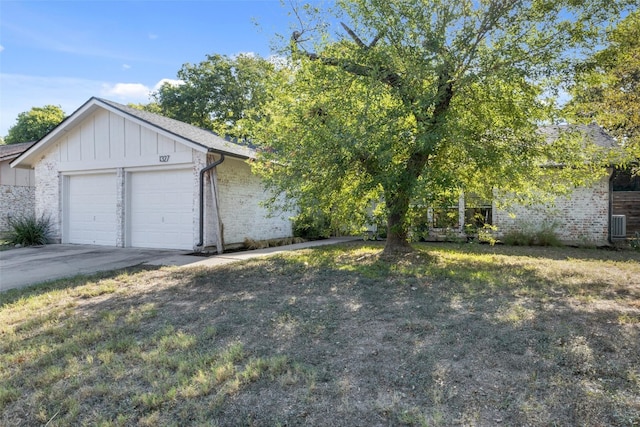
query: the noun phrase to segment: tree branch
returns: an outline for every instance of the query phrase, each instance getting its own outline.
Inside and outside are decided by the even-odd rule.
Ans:
[[[375,47],[375,46],[382,37],[383,35],[382,33],[378,33],[378,34],[371,42],[368,46],[368,49]]]
[[[341,22],[342,26],[349,35],[356,43],[359,47],[367,49],[367,45],[356,35],[354,31],[349,28],[345,23]]]
[[[398,74],[382,66],[376,68],[360,64],[343,59],[328,57],[324,57],[320,56],[315,53],[304,51],[306,52],[302,52],[307,58],[313,61],[318,61],[326,65],[337,67],[349,73],[359,76],[376,78],[375,79],[394,88],[398,89],[402,87],[402,77]]]

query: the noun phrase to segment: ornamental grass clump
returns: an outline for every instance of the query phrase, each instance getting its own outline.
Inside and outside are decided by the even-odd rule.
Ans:
[[[37,217],[34,215],[30,216],[24,216],[9,220],[10,230],[8,236],[9,244],[26,246],[43,245],[47,244],[50,240],[52,224],[50,218],[46,216]]]

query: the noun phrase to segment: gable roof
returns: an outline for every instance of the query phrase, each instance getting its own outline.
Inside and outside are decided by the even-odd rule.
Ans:
[[[588,125],[580,124],[565,124],[544,126],[538,129],[542,133],[549,142],[553,141],[559,138],[561,133],[565,132],[570,133],[579,133],[585,136],[589,142],[603,148],[614,148],[618,147],[615,139],[605,132],[599,125],[593,123]]]
[[[256,153],[252,148],[221,137],[215,133],[177,120],[153,113],[137,109],[112,101],[95,97],[92,97],[50,132],[34,144],[11,163],[11,167],[32,167],[37,158],[37,154],[54,142],[60,135],[76,125],[100,108],[104,109],[133,121],[144,127],[149,128],[159,133],[176,140],[192,148],[202,152],[215,152],[242,159],[254,158]]]
[[[0,145],[0,161],[12,160],[17,157],[29,148],[35,142],[26,142],[24,143],[18,143],[14,144]]]

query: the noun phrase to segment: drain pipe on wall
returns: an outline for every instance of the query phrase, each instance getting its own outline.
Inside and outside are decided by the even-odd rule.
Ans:
[[[199,184],[199,238],[199,243],[195,246],[202,248],[204,244],[204,177],[207,172],[213,169],[220,164],[225,160],[224,154],[220,153],[220,159],[206,166],[200,171]]]

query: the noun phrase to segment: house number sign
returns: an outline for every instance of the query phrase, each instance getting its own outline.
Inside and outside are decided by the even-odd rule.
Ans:
[[[170,158],[170,156],[168,155],[163,155],[159,156],[159,161],[162,162],[168,162]]]

